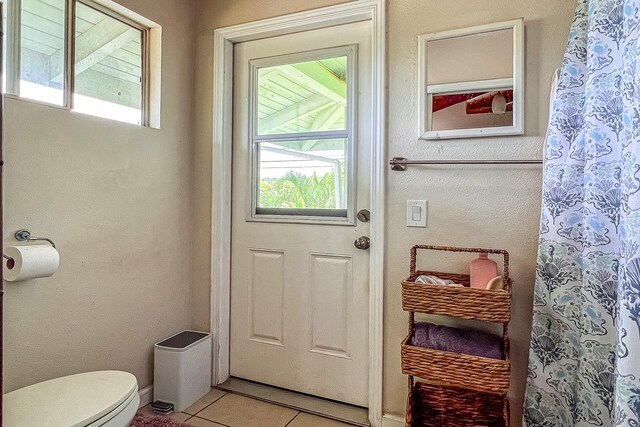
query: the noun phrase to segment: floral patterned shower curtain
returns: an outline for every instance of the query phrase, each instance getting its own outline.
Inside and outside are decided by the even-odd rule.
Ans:
[[[577,12],[573,23],[553,106],[546,146],[542,212],[528,381],[524,412],[524,423],[527,427],[616,426],[640,427],[640,0],[578,0]]]

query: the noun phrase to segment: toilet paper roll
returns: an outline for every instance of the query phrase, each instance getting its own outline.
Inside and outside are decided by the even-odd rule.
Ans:
[[[15,263],[8,263],[5,258],[3,265],[4,277],[5,281],[19,281],[52,276],[57,270],[59,265],[59,253],[54,247],[47,245],[31,245],[27,246],[11,246],[4,249],[5,254],[13,259]],[[12,268],[9,267],[13,264]]]

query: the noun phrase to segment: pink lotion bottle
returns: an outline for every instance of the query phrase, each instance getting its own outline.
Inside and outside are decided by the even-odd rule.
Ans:
[[[474,259],[471,263],[470,268],[470,286],[473,288],[486,289],[487,283],[498,275],[497,270],[497,263],[489,258],[487,253],[481,253],[478,258]]]

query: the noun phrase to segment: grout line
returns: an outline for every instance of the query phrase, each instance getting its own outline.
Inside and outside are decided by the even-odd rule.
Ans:
[[[216,399],[200,411],[197,413],[203,412],[201,411],[205,411],[204,410],[228,395],[230,393],[226,392],[225,393]]]
[[[199,411],[192,415],[192,416],[196,416],[197,415],[219,400],[228,394],[229,393],[225,391],[223,395],[220,396],[207,405]]]
[[[290,425],[300,414],[301,412],[297,411],[299,412],[286,424],[285,425],[284,427],[286,427]]]
[[[201,417],[194,416],[191,418],[196,418],[207,421],[215,423],[225,427],[231,427],[218,421],[216,421],[209,419]]]

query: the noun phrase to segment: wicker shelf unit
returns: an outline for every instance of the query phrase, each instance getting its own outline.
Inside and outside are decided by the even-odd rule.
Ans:
[[[509,253],[504,250],[423,245],[417,245],[411,248],[410,263],[410,276],[402,282],[402,307],[409,313],[408,334],[401,344],[402,372],[408,376],[408,392],[406,426],[445,427],[509,427],[509,404],[507,396],[510,380],[508,325],[511,318],[511,280],[509,276]],[[410,344],[415,328],[415,313],[441,315],[502,324],[503,360],[418,347]],[[503,261],[504,290],[471,289],[469,275],[416,270],[417,250],[471,253],[484,253],[502,255]],[[415,283],[415,278],[424,274],[450,280],[465,287],[456,287]]]

